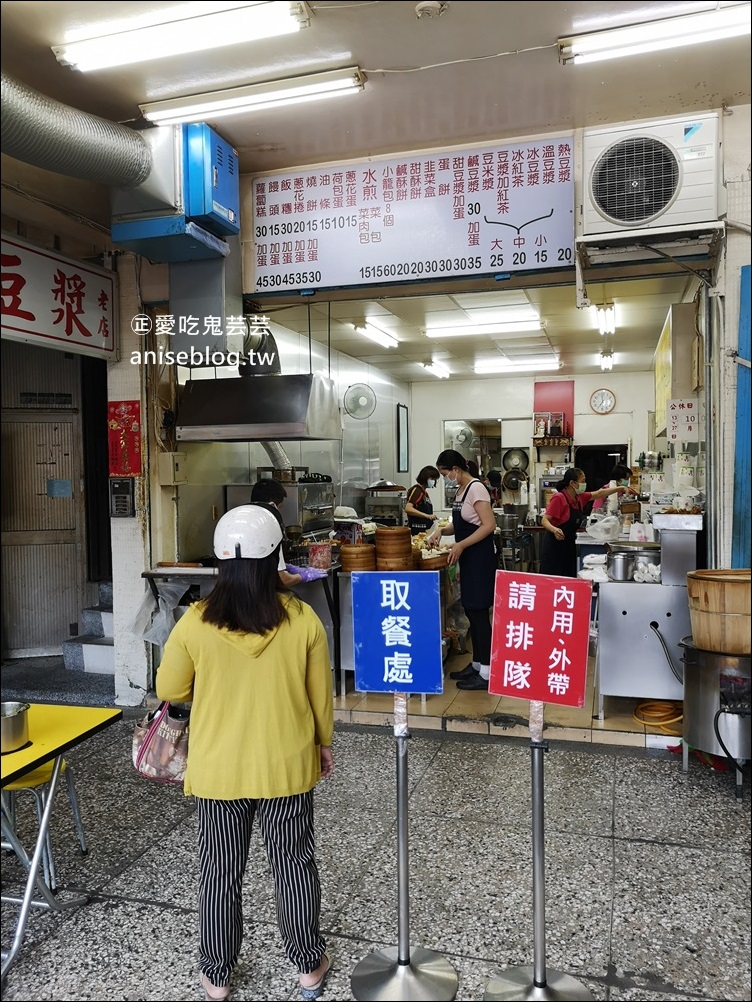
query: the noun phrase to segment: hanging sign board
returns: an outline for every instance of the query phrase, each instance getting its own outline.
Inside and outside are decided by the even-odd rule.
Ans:
[[[592,585],[590,581],[546,575],[496,571],[489,693],[582,708],[585,698]]]
[[[697,442],[704,438],[704,409],[701,401],[696,398],[688,398],[686,399],[670,399],[667,404],[667,413],[666,432],[668,441],[673,443],[690,442]]]
[[[438,571],[410,571],[406,572],[352,572],[352,596],[354,643],[355,687],[357,691],[368,692],[436,694],[443,692],[440,597],[440,575]]]
[[[115,275],[111,272],[63,257],[55,252],[34,247],[22,241],[2,237],[2,336],[11,340],[114,360],[117,356],[115,313],[116,289]]]
[[[252,185],[254,286],[256,292],[356,286],[569,267],[573,264],[574,224],[573,137],[561,137],[509,145],[334,165],[255,178]]]

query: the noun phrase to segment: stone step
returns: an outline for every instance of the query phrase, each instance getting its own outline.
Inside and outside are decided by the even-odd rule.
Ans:
[[[64,663],[67,669],[75,671],[83,671],[93,673],[115,675],[114,644],[113,637],[86,635],[81,636],[64,641],[62,645]]]
[[[101,637],[112,637],[114,633],[114,618],[112,609],[105,606],[98,605],[81,610],[81,615],[79,625],[83,635]]]
[[[113,587],[112,582],[100,582],[98,586],[98,606],[106,608],[111,610],[113,607]]]

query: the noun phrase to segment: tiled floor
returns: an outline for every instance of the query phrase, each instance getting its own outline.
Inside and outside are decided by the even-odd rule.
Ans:
[[[681,741],[681,721],[661,727],[643,724],[634,716],[642,700],[608,696],[604,698],[604,717],[600,720],[594,682],[596,665],[591,657],[589,664],[585,702],[582,708],[547,706],[545,712],[546,737],[558,740],[648,748],[678,747]],[[447,659],[443,694],[423,697],[410,697],[409,722],[412,729],[429,729],[450,732],[528,737],[528,701],[490,695],[485,692],[459,690],[448,676],[449,671],[464,668],[470,659],[467,653]],[[352,692],[353,678],[347,675],[347,695],[335,699],[335,719],[341,723],[364,724],[392,724],[393,697]],[[672,704],[666,703],[667,717],[681,714],[681,703],[676,703],[676,714],[671,713]]]
[[[528,701],[509,698],[499,698],[483,692],[458,690],[447,674],[452,670],[464,668],[470,659],[466,652],[449,658],[445,666],[444,694],[410,699],[410,725],[413,730],[428,729],[449,732],[527,737]],[[597,717],[597,697],[594,684],[595,668],[592,658],[589,663],[585,702],[582,709],[550,706],[545,711],[546,735],[560,740],[641,747],[674,748],[680,744],[681,723],[662,728],[643,725],[633,715],[641,700],[605,696],[603,720]],[[2,662],[2,690],[4,699],[26,699],[100,705],[114,705],[114,685],[112,676],[72,671],[65,668],[61,658],[49,657]],[[393,705],[392,696],[368,695],[353,692],[353,673],[346,673],[347,694],[335,699],[335,719],[344,724],[391,725]]]
[[[545,781],[547,966],[579,978],[597,1000],[750,999],[750,766],[744,766],[744,803],[736,804],[733,773],[716,771],[693,756],[686,774],[676,753],[681,738],[635,721],[636,700],[606,698],[604,720],[597,720],[591,661],[583,709],[546,707]],[[134,710],[127,719],[66,756],[74,768],[91,850],[85,860],[79,856],[64,793],[52,821],[62,898],[80,888],[92,896],[89,906],[56,915],[33,912],[21,955],[3,987],[3,999],[199,999],[196,976],[196,834],[193,804],[177,790],[137,779],[129,762]],[[482,1000],[487,980],[499,969],[533,964],[530,775],[526,702],[460,690],[447,676],[444,694],[410,700],[410,943],[443,953],[459,973],[458,1000]],[[337,964],[323,999],[353,1000],[349,975],[370,950],[397,944],[394,742],[391,730],[393,698],[351,692],[335,698],[337,774],[317,790],[317,841],[323,888],[322,926]],[[233,999],[296,999],[296,979],[280,947],[268,869],[258,837],[254,836],[247,877],[246,937],[240,965],[233,979]],[[53,659],[3,665],[3,697],[111,704],[105,679],[86,691]],[[16,908],[2,905],[3,950],[9,945]],[[19,884],[16,860],[4,859],[3,889]],[[465,653],[448,660],[446,672],[466,666]],[[33,827],[28,812],[22,821],[28,839]]]
[[[566,971],[586,985],[595,1000],[739,1000],[750,999],[750,784],[746,771],[743,805],[736,804],[732,774],[715,772],[694,758],[685,774],[678,759],[666,751],[559,740],[552,725],[545,763],[546,905],[546,969]],[[5,1000],[188,1000],[200,998],[196,972],[196,827],[193,802],[177,790],[137,778],[129,761],[133,719],[124,720],[70,753],[90,845],[88,857],[78,856],[66,798],[57,801],[52,831],[63,897],[80,888],[92,896],[89,905],[56,915],[33,912],[23,949],[2,990]],[[533,964],[530,757],[529,743],[498,728],[482,734],[453,734],[448,723],[462,720],[458,711],[440,731],[413,729],[409,747],[410,944],[440,951],[459,973],[458,1000],[482,1000],[487,981],[498,969]],[[322,1000],[350,1000],[352,970],[372,950],[397,944],[395,743],[390,728],[339,724],[335,737],[336,775],[316,791],[317,850],[322,880],[322,927],[336,964]],[[289,1000],[297,998],[296,977],[282,951],[274,914],[272,886],[258,835],[254,833],[247,875],[244,947],[232,983],[232,999]],[[498,701],[470,692],[458,703],[498,711]],[[19,881],[16,860],[5,858],[2,873],[4,892]],[[16,909],[2,905],[2,940],[7,949]],[[389,715],[389,707],[371,702],[370,722]],[[435,704],[445,714],[458,698],[450,693]],[[18,825],[27,840],[33,828],[28,811]]]

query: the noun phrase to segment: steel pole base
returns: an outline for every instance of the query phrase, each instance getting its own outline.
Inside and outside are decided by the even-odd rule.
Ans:
[[[537,1002],[537,1000],[572,1000],[572,1002],[592,1002],[592,995],[582,983],[565,973],[550,969],[546,969],[546,985],[540,988],[534,984],[534,968],[531,966],[510,968],[493,976],[487,983],[484,999],[488,1002]]]
[[[386,1002],[390,1000],[404,1000],[408,1002],[450,1002],[455,998],[458,986],[458,975],[450,963],[439,953],[421,948],[411,948],[409,964],[398,964],[399,947],[391,947],[373,952],[358,963],[351,976],[351,986],[354,998],[360,1002]]]

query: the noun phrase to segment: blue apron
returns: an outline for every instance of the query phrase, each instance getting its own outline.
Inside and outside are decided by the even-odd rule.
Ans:
[[[496,566],[496,553],[492,534],[463,551],[459,559],[461,600],[464,609],[489,609],[493,604]],[[452,509],[452,518],[455,540],[461,542],[470,536],[477,530],[478,526],[465,520],[461,514],[462,504],[469,488],[470,483],[460,498],[458,491]]]
[[[422,499],[418,502],[412,501],[410,497],[415,488],[412,488],[408,494],[407,499],[417,510],[427,515],[433,515],[433,505],[425,490],[421,487],[422,495]],[[408,516],[407,520],[411,531],[411,535],[416,535],[421,532],[429,530],[433,525],[433,521],[429,519],[421,519],[415,516]]]

